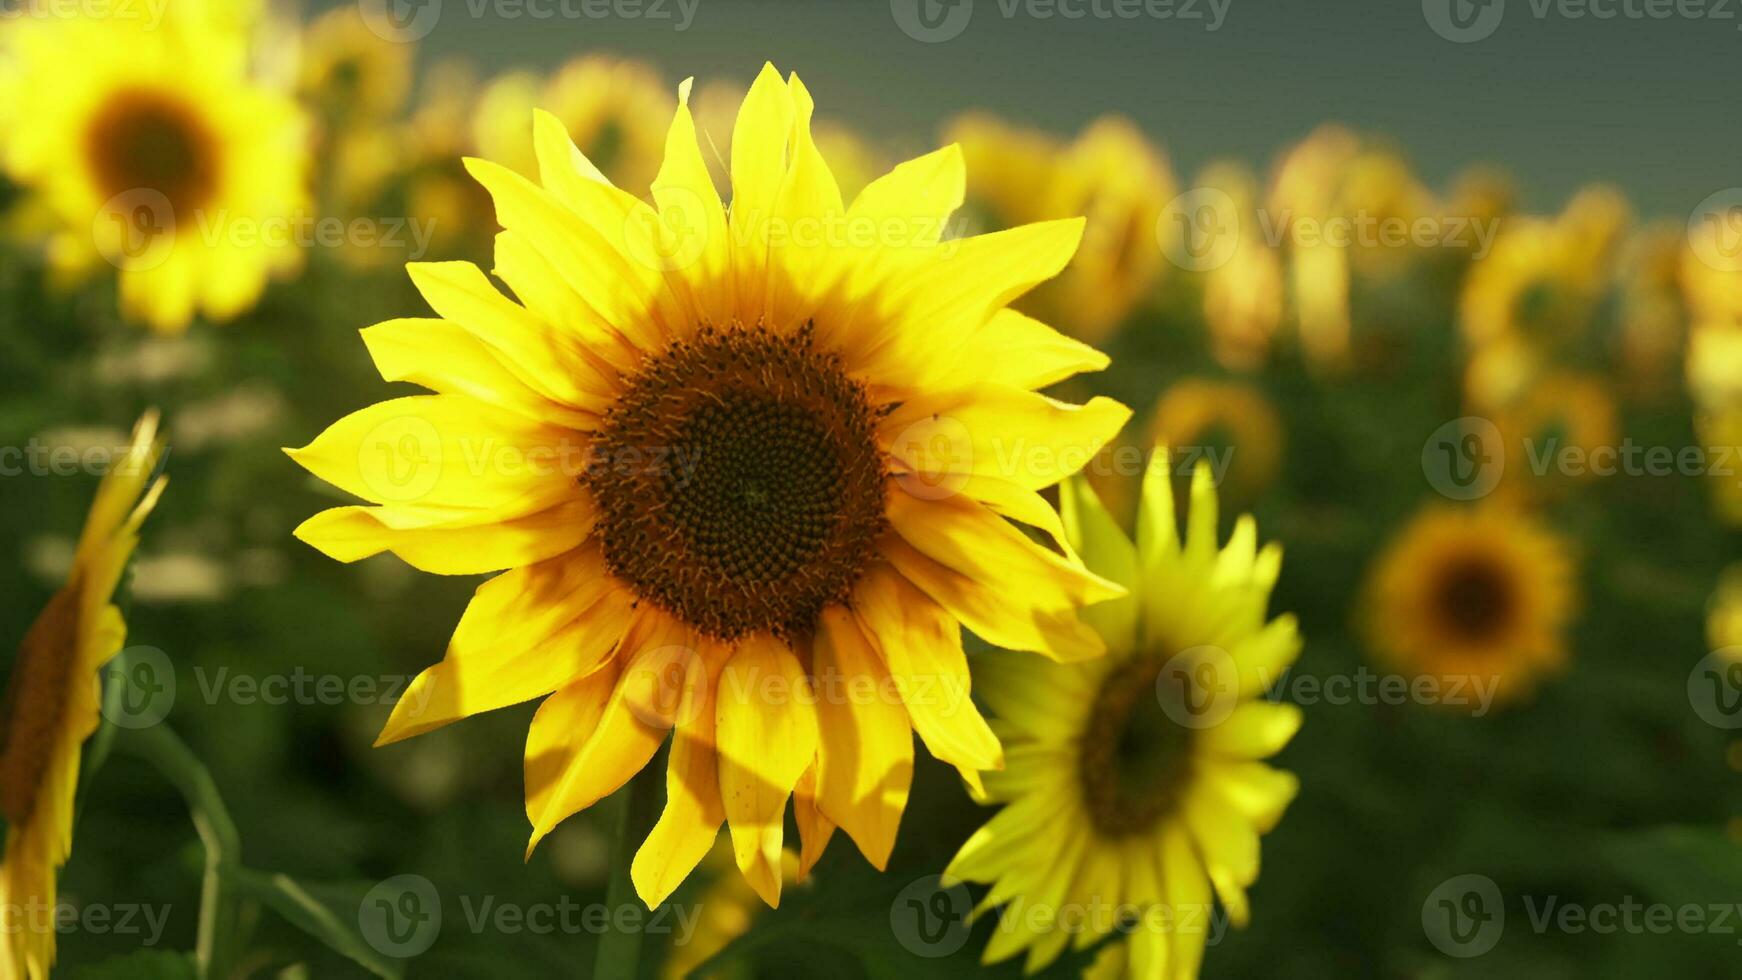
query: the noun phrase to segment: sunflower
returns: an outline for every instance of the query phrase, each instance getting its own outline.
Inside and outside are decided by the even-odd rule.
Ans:
[[[0,976],[45,979],[55,959],[56,876],[71,850],[74,792],[78,779],[81,745],[99,726],[98,672],[123,647],[127,625],[111,599],[136,544],[139,527],[162,491],[164,479],[150,480],[162,450],[153,413],[135,427],[129,452],[103,478],[81,535],[67,584],[53,596],[24,638],[8,679],[3,743],[0,747],[0,807],[8,823],[3,867],[0,871],[0,909],[4,914],[5,953],[0,956]]]
[[[544,82],[525,72],[510,73],[491,83],[482,97],[474,126],[480,153],[532,178],[540,171],[529,120],[535,107],[553,113],[593,165],[616,185],[639,189],[647,187],[659,171],[666,135],[660,121],[672,115],[671,97],[654,69],[640,62],[603,55],[588,55],[572,60]]]
[[[1367,581],[1360,618],[1370,649],[1383,661],[1415,676],[1432,676],[1452,684],[1472,682],[1506,700],[1530,692],[1539,676],[1560,668],[1566,659],[1565,632],[1577,602],[1574,563],[1562,539],[1516,508],[1496,503],[1474,508],[1440,505],[1425,509],[1399,533],[1376,560]]]
[[[403,105],[411,87],[413,46],[385,38],[376,33],[365,20],[360,5],[345,5],[331,10],[314,20],[307,28],[302,39],[299,92],[333,123],[343,126],[375,124],[393,117]]]
[[[959,119],[948,131],[962,145],[971,171],[988,174],[991,180],[968,201],[971,216],[981,225],[998,228],[1078,214],[1088,216],[1083,246],[1066,272],[1019,305],[1030,313],[1060,323],[1074,335],[1093,343],[1105,339],[1129,316],[1147,302],[1161,283],[1166,264],[1157,239],[1157,226],[1176,183],[1168,160],[1128,119],[1107,116],[1092,123],[1067,145],[1041,133],[1014,127],[982,114]]]
[[[1151,417],[1148,442],[1152,447],[1171,446],[1176,454],[1186,450],[1204,454],[1216,469],[1214,473],[1227,496],[1250,502],[1271,485],[1280,470],[1285,432],[1280,416],[1259,387],[1240,381],[1188,378],[1175,383],[1159,398]]]
[[[498,206],[495,271],[519,300],[507,299],[470,263],[411,264],[407,270],[439,318],[392,320],[363,333],[384,378],[414,381],[438,393],[383,402],[340,420],[292,458],[322,479],[379,505],[329,509],[301,525],[298,537],[345,562],[388,550],[430,573],[505,572],[478,588],[441,663],[424,672],[391,716],[379,742],[396,741],[489,709],[545,696],[526,743],[526,788],[533,847],[561,820],[613,792],[648,762],[673,728],[665,813],[634,860],[634,882],[649,905],[662,901],[703,855],[726,819],[740,869],[770,905],[778,900],[783,811],[790,795],[808,836],[843,828],[875,866],[885,865],[908,790],[912,729],[936,756],[970,773],[1001,766],[1002,750],[972,704],[960,626],[1003,646],[1080,660],[1104,650],[1076,609],[1121,593],[1075,560],[1037,543],[1006,518],[1060,536],[1057,516],[1036,492],[1079,469],[1130,415],[1110,399],[1064,405],[1032,390],[1106,362],[1105,357],[1004,306],[1064,266],[1082,234],[1080,218],[946,242],[937,233],[964,193],[962,157],[953,146],[895,167],[846,206],[810,134],[811,95],[766,65],[745,99],[732,136],[732,208],[723,207],[698,146],[684,84],[650,205],[605,180],[547,112],[535,117],[541,185],[487,160],[466,161]]]
[[[1297,792],[1296,778],[1263,763],[1291,740],[1303,720],[1298,708],[1258,696],[1297,658],[1301,641],[1292,615],[1266,621],[1268,597],[1280,569],[1281,551],[1274,543],[1259,549],[1253,519],[1243,515],[1226,545],[1218,544],[1217,501],[1207,465],[1196,470],[1184,539],[1177,533],[1172,481],[1165,465],[1151,465],[1144,479],[1136,545],[1127,539],[1082,480],[1065,484],[1061,508],[1068,538],[1091,569],[1128,587],[1131,595],[1083,613],[1108,644],[1106,658],[1065,664],[992,652],[976,667],[976,682],[1007,750],[1005,771],[985,774],[983,799],[1006,805],[964,843],[945,876],[993,885],[980,910],[1008,904],[983,957],[990,964],[1026,950],[1029,973],[1050,964],[1068,944],[1082,950],[1113,932],[1127,934],[1096,962],[1096,976],[1195,977],[1205,946],[1214,896],[1234,924],[1244,926],[1250,917],[1247,893],[1259,871],[1259,836],[1273,828]]]
[[[294,102],[249,80],[242,41],[198,16],[175,16],[178,7],[159,25],[131,18],[34,19],[9,26],[10,59],[0,57],[0,103],[11,103],[5,139],[5,165],[12,178],[44,198],[60,219],[61,229],[51,244],[50,259],[60,273],[89,270],[100,255],[119,269],[122,313],[164,331],[182,330],[197,311],[217,321],[233,317],[254,304],[270,274],[292,270],[301,260],[289,227],[275,226],[303,204],[303,126]]]
[[[1604,380],[1592,375],[1555,369],[1519,391],[1508,403],[1492,410],[1496,426],[1501,434],[1508,464],[1503,473],[1515,483],[1534,493],[1552,496],[1566,489],[1571,482],[1591,480],[1608,472],[1600,454],[1618,448],[1619,427],[1615,403]],[[1578,459],[1580,466],[1561,465],[1563,460]]]

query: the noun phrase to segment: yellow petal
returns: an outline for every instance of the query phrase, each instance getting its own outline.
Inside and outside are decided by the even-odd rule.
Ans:
[[[438,393],[463,395],[519,413],[533,420],[579,429],[591,429],[596,416],[554,402],[527,385],[487,346],[462,327],[441,319],[406,318],[387,321],[360,331],[376,367],[384,380],[415,383]]]
[[[502,574],[480,585],[456,628],[443,661],[421,672],[400,698],[376,743],[383,745],[435,729],[454,720],[542,696],[602,667],[629,625],[632,599],[605,572],[596,545]]]
[[[853,839],[869,862],[880,870],[886,867],[909,792],[913,764],[912,727],[896,686],[851,613],[839,605],[824,609],[818,627],[811,678],[816,692],[819,732],[818,801],[824,813]]]
[[[679,722],[673,736],[666,782],[666,805],[657,823],[636,854],[630,871],[638,893],[651,910],[663,902],[690,873],[713,846],[725,814],[718,780],[718,761],[715,750],[715,695],[720,657],[705,649],[694,666],[701,668],[695,684],[686,684]]]
[[[414,567],[436,574],[457,575],[484,573],[528,565],[568,552],[587,538],[597,517],[590,499],[580,496],[545,510],[501,521],[490,521],[488,512],[442,508],[349,506],[329,509],[311,517],[293,531],[296,537],[337,561],[352,562],[389,550]]]
[[[599,377],[574,336],[548,326],[530,311],[502,295],[474,264],[457,262],[407,263],[406,271],[428,303],[441,317],[462,327],[500,356],[501,362],[530,388],[559,403],[595,412],[609,406],[610,385]]]
[[[770,906],[778,906],[781,881],[781,854],[785,805],[795,783],[816,757],[817,717],[803,669],[793,651],[773,637],[757,634],[741,640],[722,675],[717,696],[717,733],[721,790],[738,866],[754,889]]]
[[[765,64],[746,96],[737,116],[731,143],[732,196],[729,226],[741,260],[736,265],[736,285],[740,308],[753,314],[766,311],[767,255],[778,194],[786,176],[793,112],[792,94],[772,64]]]
[[[1080,373],[1103,370],[1110,362],[1108,355],[1061,333],[1056,329],[1015,310],[1009,308],[997,311],[969,341],[962,357],[963,362],[975,365],[975,380],[990,384],[1001,384],[1024,389],[1043,388]]]
[[[795,880],[802,883],[824,852],[837,826],[822,810],[816,796],[817,769],[814,765],[802,774],[793,791],[793,807],[795,823],[800,831],[801,847]]]
[[[584,467],[586,446],[574,431],[538,424],[457,394],[405,397],[377,403],[339,419],[305,448],[285,450],[292,459],[322,480],[374,503],[488,509],[499,519],[532,513],[573,499],[578,492],[573,478]]]
[[[1249,701],[1239,705],[1218,723],[1198,732],[1200,743],[1205,750],[1242,761],[1268,758],[1281,750],[1299,730],[1303,719],[1302,712],[1295,705],[1258,701]]]
[[[1038,608],[1020,590],[1015,591],[965,575],[925,555],[896,537],[881,544],[884,555],[896,569],[977,635],[991,644],[1008,649],[1040,653],[1060,661],[1077,661],[1095,658],[1106,652],[1105,643],[1097,633],[1081,620],[1076,608]]]
[[[527,760],[528,815],[534,826],[527,850],[529,855],[539,841],[564,819],[618,790],[654,756],[673,720],[671,714],[649,710],[649,706],[667,703],[665,685],[671,648],[686,645],[687,631],[662,613],[642,607],[614,660],[623,665],[596,727],[583,741],[560,730],[570,712],[561,704],[570,688],[561,689],[546,700],[535,717],[528,737]],[[534,760],[555,753],[561,765],[534,765]],[[589,700],[597,694],[589,687],[584,691]]]
[[[999,479],[1032,490],[1050,486],[1081,470],[1130,418],[1129,408],[1102,396],[1079,406],[1020,389],[987,384],[940,394],[909,399],[880,424],[878,433],[899,471],[922,473],[936,481],[939,473],[970,474]]]
[[[1065,482],[1060,486],[1060,512],[1066,535],[1085,566],[1093,573],[1128,590],[1129,595],[1090,605],[1080,616],[1103,637],[1114,652],[1130,652],[1136,647],[1139,606],[1138,595],[1141,585],[1136,549],[1103,504],[1088,481],[1079,477]]]
[[[971,680],[957,620],[887,564],[876,564],[865,571],[852,596],[853,610],[872,646],[877,650],[896,685],[914,728],[934,756],[969,774],[1003,767],[1002,748],[970,697]]]
[[[667,135],[662,166],[651,188],[658,210],[657,254],[666,264],[667,269],[682,274],[667,277],[688,285],[691,303],[701,319],[723,323],[734,311],[735,291],[731,281],[731,248],[724,207],[700,148],[693,116],[689,107],[690,83],[687,79],[679,89],[679,106]]]

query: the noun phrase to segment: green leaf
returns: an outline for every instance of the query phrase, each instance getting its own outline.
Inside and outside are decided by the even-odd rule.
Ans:
[[[244,869],[234,869],[226,876],[238,894],[248,897],[275,911],[291,924],[384,980],[398,980],[403,974],[403,966],[399,961],[386,956],[368,943],[356,928],[355,903],[347,904],[330,898],[322,899],[285,874],[265,874]]]

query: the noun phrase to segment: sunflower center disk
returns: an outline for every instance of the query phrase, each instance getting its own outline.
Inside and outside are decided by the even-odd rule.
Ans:
[[[217,188],[219,150],[203,122],[187,107],[156,93],[135,91],[112,100],[93,118],[86,135],[86,154],[101,191],[110,196],[145,190],[161,193],[175,211],[189,210],[205,205]]]
[[[708,635],[727,641],[761,629],[784,635],[811,630],[823,606],[847,598],[887,525],[884,509],[886,466],[873,432],[884,411],[871,405],[863,385],[845,375],[836,356],[816,350],[809,326],[786,336],[736,325],[705,328],[646,360],[599,430],[583,482],[593,493],[600,513],[599,533],[607,566],[644,598]]]
[[[1504,628],[1514,606],[1511,582],[1501,567],[1486,559],[1468,558],[1448,566],[1439,578],[1436,596],[1440,616],[1447,628],[1464,640],[1478,642],[1491,638]]]
[[[1079,767],[1081,787],[1092,824],[1105,836],[1120,837],[1151,832],[1162,819],[1178,810],[1191,770],[1194,729],[1180,722],[1192,718],[1193,692],[1178,690],[1176,684],[1161,680],[1165,661],[1160,657],[1139,657],[1112,672],[1103,683],[1081,741]]]

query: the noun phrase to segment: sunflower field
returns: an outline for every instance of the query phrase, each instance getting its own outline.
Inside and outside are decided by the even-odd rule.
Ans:
[[[1227,0],[937,0],[796,4],[759,0],[0,0],[0,819],[0,979],[651,978],[1742,977],[1742,185],[1723,119],[1723,4],[1426,0],[1380,15],[1246,8]]]

